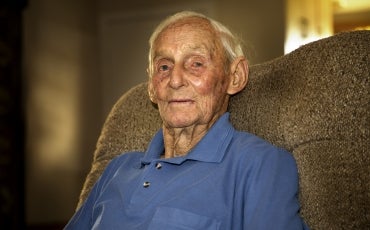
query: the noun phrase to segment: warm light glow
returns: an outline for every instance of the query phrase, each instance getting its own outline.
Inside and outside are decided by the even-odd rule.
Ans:
[[[353,30],[370,30],[370,25],[368,26],[357,27]]]
[[[44,42],[37,47],[43,47],[29,52],[33,55],[28,60],[28,71],[29,81],[27,97],[28,97],[28,151],[32,156],[33,165],[38,171],[48,173],[60,168],[66,168],[70,170],[76,170],[79,166],[79,118],[81,105],[79,100],[82,74],[80,56],[81,51],[80,38],[76,35],[72,36],[73,33],[60,27],[57,29],[53,27],[43,31],[42,36]]]
[[[317,35],[310,35],[309,37],[305,38],[301,38],[299,35],[292,33],[286,41],[285,44],[284,49],[285,53],[289,53],[294,50],[300,47],[301,46],[306,44],[320,39],[324,37],[322,37]]]
[[[303,45],[316,40],[330,36],[333,34],[332,4],[331,0],[287,0],[286,30],[284,50],[286,54],[298,48]]]
[[[345,13],[359,11],[365,11],[370,9],[370,1],[368,0],[332,0],[335,8],[336,13]]]
[[[77,148],[78,132],[78,121],[77,117],[78,107],[78,100],[75,99],[78,95],[78,90],[76,82],[78,78],[77,74],[79,73],[78,67],[72,63],[68,63],[68,65],[63,65],[61,61],[54,60],[58,63],[58,67],[53,65],[57,63],[51,63],[45,60],[38,66],[41,71],[51,77],[46,81],[41,82],[34,86],[33,95],[32,96],[38,105],[38,111],[34,111],[42,122],[38,122],[43,129],[37,132],[46,132],[49,134],[41,136],[37,135],[33,138],[40,140],[34,144],[35,152],[40,169],[50,170],[50,168],[55,168],[62,167],[67,165],[76,168],[78,167],[77,155],[74,150]],[[54,88],[49,84],[54,84]]]

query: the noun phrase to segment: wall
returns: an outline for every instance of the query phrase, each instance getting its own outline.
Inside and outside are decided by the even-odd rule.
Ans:
[[[240,34],[244,41],[249,59],[251,64],[256,64],[271,60],[279,56],[283,55],[284,51],[285,11],[285,0],[215,0],[215,18],[226,24],[228,26],[235,32]]]
[[[24,28],[24,58],[25,98],[27,104],[26,113],[27,132],[26,155],[26,222],[30,225],[56,222],[62,222],[70,218],[75,208],[84,177],[89,169],[93,151],[101,125],[101,100],[99,82],[97,48],[96,9],[91,0],[66,0],[62,1],[54,0],[30,0],[23,16]]]

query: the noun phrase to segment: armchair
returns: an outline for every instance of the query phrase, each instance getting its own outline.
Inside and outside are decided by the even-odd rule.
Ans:
[[[355,31],[342,33],[305,45],[288,54],[267,62],[250,67],[249,83],[244,91],[232,97],[229,108],[232,122],[237,129],[244,130],[262,137],[274,144],[290,151],[297,161],[300,181],[301,214],[311,229],[370,229],[370,31]],[[103,127],[95,152],[91,170],[87,177],[81,193],[79,205],[84,201],[92,186],[110,160],[117,155],[128,151],[145,149],[151,138],[161,125],[160,119],[157,111],[147,97],[147,83],[142,83],[123,95],[114,106]]]

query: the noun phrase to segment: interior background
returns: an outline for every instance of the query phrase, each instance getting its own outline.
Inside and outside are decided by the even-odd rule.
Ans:
[[[369,1],[353,0],[229,0],[178,1],[166,0],[149,1],[141,0],[130,1],[114,0],[28,0],[22,12],[22,60],[21,64],[22,80],[22,98],[24,125],[24,151],[15,153],[24,156],[24,198],[19,198],[24,206],[25,225],[29,229],[60,229],[73,214],[84,179],[89,170],[96,142],[105,119],[114,102],[131,87],[146,80],[147,50],[147,41],[155,25],[166,16],[180,10],[190,9],[202,12],[224,23],[243,38],[250,63],[255,64],[264,62],[280,56],[287,52],[288,43],[294,43],[293,49],[306,42],[344,30],[351,30],[358,27],[365,28],[370,25],[370,10]]]

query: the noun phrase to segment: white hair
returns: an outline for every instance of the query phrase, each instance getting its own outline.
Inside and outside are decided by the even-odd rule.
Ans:
[[[171,16],[162,21],[155,29],[151,36],[149,40],[149,54],[148,56],[149,60],[148,73],[151,78],[153,71],[153,57],[154,59],[153,47],[156,40],[161,32],[170,25],[176,22],[186,18],[198,17],[207,20],[219,36],[220,40],[225,52],[228,63],[232,63],[236,58],[244,55],[240,39],[236,36],[225,26],[219,22],[211,18],[210,18],[203,14],[191,11],[182,11]]]

